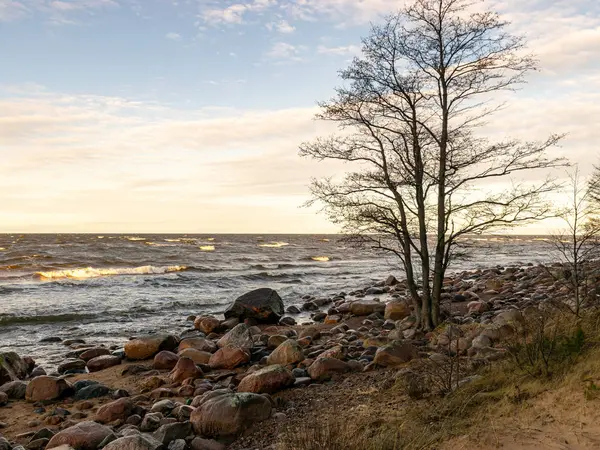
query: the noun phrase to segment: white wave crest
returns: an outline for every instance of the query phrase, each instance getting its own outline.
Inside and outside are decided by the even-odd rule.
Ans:
[[[101,269],[92,267],[42,272],[37,272],[37,275],[43,280],[53,280],[69,278],[70,279],[81,279],[96,278],[105,276],[128,275],[153,274],[161,274],[186,270],[186,266],[172,266],[158,267],[149,265],[133,268],[105,268]]]
[[[315,256],[310,258],[314,261],[321,262],[326,262],[330,261],[330,258],[327,256]]]
[[[279,248],[290,245],[286,242],[270,242],[272,243],[263,244],[259,244],[259,247],[270,248]]]
[[[210,252],[214,251],[215,250],[215,246],[211,245],[207,245],[205,246],[201,246],[199,247],[201,251]]]

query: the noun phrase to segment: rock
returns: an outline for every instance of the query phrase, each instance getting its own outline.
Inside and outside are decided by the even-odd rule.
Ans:
[[[260,288],[247,293],[237,298],[228,308],[224,314],[226,319],[234,317],[242,321],[248,319],[256,320],[259,323],[268,323],[277,324],[284,314],[284,306],[281,298],[274,289],[264,288]]]
[[[295,379],[290,370],[280,365],[272,365],[259,370],[244,377],[238,386],[238,392],[267,393],[272,394],[294,384]]]
[[[393,275],[389,275],[385,281],[385,286],[393,286],[399,283],[399,282]]]
[[[27,450],[43,450],[47,445],[50,439],[46,438],[41,438],[35,440],[31,439],[30,441],[27,445]]]
[[[31,378],[36,378],[34,377],[40,376],[47,375],[46,370],[41,367],[35,367],[32,371],[30,375]]]
[[[324,351],[320,354],[318,355],[317,359],[320,358],[333,358],[342,360],[345,358],[346,354],[346,350],[341,345],[337,345],[333,347]]]
[[[168,450],[188,450],[188,447],[186,441],[182,439],[176,439],[178,440],[171,441],[168,445]]]
[[[173,409],[175,409],[176,405],[172,400],[167,399],[156,402],[153,405],[150,412],[155,413],[160,413],[164,415],[166,415],[170,414]]]
[[[8,404],[9,398],[7,394],[3,392],[0,392],[0,407],[5,405]]]
[[[208,339],[204,338],[189,338],[181,341],[178,348],[179,352],[185,349],[190,348],[209,353],[214,353],[218,348],[216,344],[212,341]]]
[[[95,421],[103,424],[107,424],[119,420],[125,421],[132,413],[134,405],[131,399],[127,398],[121,398],[117,400],[104,405],[99,408],[96,415]]]
[[[286,317],[282,317],[279,322],[279,325],[284,326],[295,326],[297,323],[295,319],[291,317],[287,316]]]
[[[301,310],[296,306],[292,305],[285,309],[288,314],[300,314],[301,312]]]
[[[301,331],[298,337],[300,339],[302,339],[308,337],[313,341],[319,339],[320,335],[320,333],[319,329],[313,326],[308,326],[310,327],[304,327]]]
[[[393,367],[401,365],[417,357],[418,353],[415,347],[411,344],[407,342],[396,340],[378,349],[375,355],[374,363],[380,366],[387,367]]]
[[[288,337],[284,335],[273,335],[268,337],[267,346],[270,349],[274,349],[276,348],[288,339]]]
[[[28,375],[28,365],[16,352],[2,352],[0,355],[0,386],[8,382],[23,379]]]
[[[155,439],[151,436],[144,434],[133,434],[119,438],[113,441],[103,448],[106,450],[159,450],[163,448],[163,444]]]
[[[134,360],[145,360],[153,357],[162,350],[173,351],[178,345],[178,340],[175,336],[169,335],[152,335],[150,336],[142,337],[128,341],[125,345],[124,348],[127,358]]]
[[[211,357],[208,364],[212,369],[233,369],[250,361],[251,357],[250,353],[243,349],[235,347],[225,347],[220,349],[215,353]]]
[[[96,383],[88,386],[83,387],[78,390],[76,388],[75,400],[88,400],[102,397],[110,395],[110,390],[107,386],[100,384]]]
[[[397,301],[393,301],[386,304],[384,314],[384,318],[387,320],[393,320],[393,321],[405,319],[411,315],[411,309],[408,301],[398,300]]]
[[[161,442],[165,445],[169,444],[172,441],[180,439],[185,439],[188,435],[192,434],[192,427],[189,421],[183,422],[178,422],[161,426],[158,430],[153,433],[153,438]]]
[[[297,341],[292,339],[288,339],[277,347],[267,358],[267,365],[284,365],[297,363],[305,359],[305,357],[302,349]]]
[[[169,377],[174,383],[180,383],[189,378],[195,379],[200,378],[204,375],[202,370],[189,358],[180,358],[177,363],[173,370],[170,372]]]
[[[87,350],[82,353],[81,352],[80,359],[81,359],[87,362],[92,359],[102,356],[110,355],[111,353],[109,349],[101,347],[96,347],[98,348],[92,348]]]
[[[271,401],[266,396],[252,393],[234,393],[225,389],[207,392],[203,395],[196,408],[192,413],[190,420],[196,433],[201,436],[214,438],[225,437],[233,437],[238,435],[255,424],[264,421],[270,417],[272,409]]]
[[[0,388],[0,393],[5,393],[9,399],[16,400],[20,400],[25,398],[26,390],[28,382],[18,381],[13,381],[3,384]]]
[[[218,319],[212,316],[201,316],[196,318],[194,322],[194,327],[199,330],[208,335],[209,334],[215,331],[220,327],[221,323]]]
[[[66,380],[48,376],[41,376],[35,378],[28,383],[26,390],[26,400],[31,402],[56,400],[63,396],[71,388]]]
[[[335,315],[327,315],[324,320],[324,323],[327,324],[336,324],[341,322],[342,321],[342,317],[343,316],[334,314]]]
[[[59,374],[64,374],[71,371],[81,371],[85,370],[86,366],[86,362],[80,359],[69,359],[64,361],[59,365],[57,370]]]
[[[253,338],[248,326],[244,323],[240,323],[222,337],[217,343],[218,348],[221,348],[229,346],[249,350],[253,347]]]
[[[475,313],[480,314],[488,311],[489,307],[487,303],[483,301],[473,301],[468,303],[467,307],[469,313]]]
[[[350,313],[356,316],[367,316],[376,312],[384,313],[386,308],[385,304],[377,302],[370,300],[360,300],[353,302],[350,306]]]
[[[471,344],[473,348],[479,349],[492,346],[492,342],[490,338],[487,336],[483,334],[481,334],[473,339],[472,344]]]
[[[196,364],[208,364],[210,359],[212,355],[211,353],[205,351],[201,351],[194,348],[186,348],[181,350],[178,354],[180,358],[188,358],[192,360]]]
[[[316,360],[308,367],[308,374],[312,380],[321,381],[325,381],[331,378],[335,374],[349,372],[351,369],[349,365],[345,362],[335,358],[322,357]]]
[[[153,367],[158,370],[172,370],[176,366],[179,359],[179,356],[169,351],[162,351],[155,355],[153,363]]]
[[[48,449],[52,449],[61,445],[67,445],[76,450],[96,450],[101,443],[108,437],[113,435],[112,430],[108,427],[92,421],[85,421],[65,429],[56,434],[50,441],[47,446]]]
[[[121,360],[118,356],[108,355],[104,355],[93,358],[87,362],[87,367],[90,372],[97,372],[121,364]]]
[[[10,450],[12,449],[12,445],[4,438],[0,436],[0,450]]]
[[[504,311],[499,313],[493,320],[494,323],[500,325],[512,325],[518,327],[522,326],[524,323],[524,319],[521,311],[515,309]]]
[[[191,450],[227,450],[227,447],[223,444],[222,444],[217,441],[210,439],[205,439],[197,437],[192,440],[190,444]]]

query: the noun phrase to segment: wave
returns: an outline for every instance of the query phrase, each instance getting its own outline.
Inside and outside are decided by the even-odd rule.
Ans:
[[[215,250],[215,246],[211,245],[207,245],[205,246],[201,246],[199,247],[201,251],[207,252],[211,252]]]
[[[58,314],[56,315],[24,316],[0,315],[0,326],[4,326],[26,324],[44,324],[88,320],[97,317],[95,314]]]
[[[311,257],[311,260],[319,262],[326,262],[330,261],[330,257],[326,256],[313,256],[315,257]]]
[[[188,270],[186,266],[172,266],[158,267],[149,265],[132,268],[106,268],[102,269],[90,267],[54,271],[36,272],[36,275],[43,280],[53,280],[69,278],[72,279],[81,279],[96,278],[105,276],[128,275],[155,274],[161,274]]]
[[[124,238],[130,241],[145,241],[146,239],[147,238],[139,237],[126,237]]]
[[[284,247],[290,245],[289,243],[285,242],[270,242],[272,243],[261,244],[257,245],[260,247],[267,248],[279,248]]]

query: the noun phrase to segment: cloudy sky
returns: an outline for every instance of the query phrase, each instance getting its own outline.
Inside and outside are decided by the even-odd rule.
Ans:
[[[11,232],[328,232],[336,230],[321,216],[299,206],[307,199],[309,177],[338,173],[341,167],[301,159],[297,154],[298,143],[329,130],[312,119],[316,101],[328,98],[337,82],[337,73],[360,49],[360,37],[367,33],[370,22],[404,3],[389,0],[0,0],[0,231]],[[542,68],[488,129],[492,135],[538,138],[553,132],[571,133],[559,153],[581,164],[585,175],[600,156],[600,3],[596,0],[490,0],[486,3],[512,21],[514,31],[527,34],[531,49],[538,54]]]

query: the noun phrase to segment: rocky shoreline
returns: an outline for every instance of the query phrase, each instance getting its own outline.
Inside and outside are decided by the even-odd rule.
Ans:
[[[287,425],[302,408],[314,408],[309,399],[314,393],[330,389],[353,390],[353,380],[401,379],[410,384],[410,370],[422,361],[443,364],[448,360],[459,359],[465,370],[503,358],[507,354],[502,342],[520,328],[528,311],[551,301],[567,304],[571,298],[559,264],[550,266],[511,267],[462,272],[446,279],[443,306],[444,326],[428,334],[417,330],[405,283],[393,277],[372,286],[325,297],[305,296],[303,306],[284,308],[280,297],[272,289],[259,289],[234,300],[222,319],[211,316],[188,317],[194,326],[176,335],[151,334],[131,338],[121,349],[77,340],[64,340],[65,359],[55,372],[48,374],[30,358],[11,353],[0,353],[0,450],[47,449],[167,449],[171,450],[278,449],[277,433],[261,433],[261,422]],[[297,324],[298,314],[310,312],[311,324]],[[466,375],[460,382],[469,382]]]

